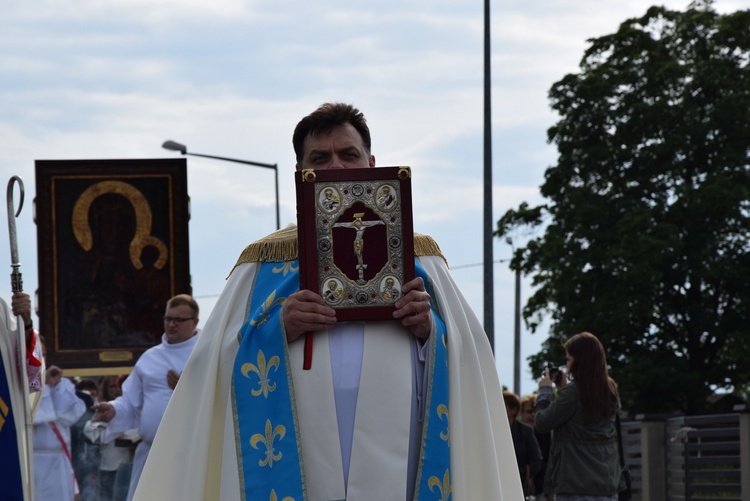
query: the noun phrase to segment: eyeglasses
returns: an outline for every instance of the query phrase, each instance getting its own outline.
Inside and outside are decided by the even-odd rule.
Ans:
[[[196,317],[189,317],[185,318],[179,317],[163,316],[162,318],[165,324],[170,324],[168,323],[172,322],[177,326],[181,325],[182,323],[195,318]]]

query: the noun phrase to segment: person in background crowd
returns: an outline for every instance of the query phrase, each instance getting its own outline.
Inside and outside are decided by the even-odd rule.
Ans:
[[[71,453],[73,461],[73,465],[80,493],[79,501],[95,501],[99,500],[98,487],[99,483],[98,474],[98,466],[100,462],[100,455],[99,446],[88,439],[83,433],[86,422],[94,415],[93,405],[98,402],[98,384],[91,378],[82,378],[75,384],[76,394],[84,403],[86,410],[71,428]]]
[[[616,414],[621,407],[616,383],[609,377],[604,348],[598,339],[591,333],[583,332],[573,336],[562,344],[566,351],[567,367],[571,382],[566,382],[565,374],[555,380],[559,397],[553,401],[552,381],[548,367],[539,382],[539,394],[536,400],[536,429],[541,432],[553,432],[547,471],[545,478],[545,492],[555,494],[556,501],[617,501],[620,473],[617,434],[615,427]]]
[[[136,449],[127,501],[132,499],[150,449],[165,410],[187,361],[198,339],[199,306],[193,298],[186,294],[180,294],[170,299],[167,303],[163,319],[165,330],[160,344],[151,348],[144,352],[123,384],[122,395],[110,402],[99,402],[92,420],[110,424],[102,431],[101,442],[106,444],[132,428],[137,427],[141,440]]]
[[[89,395],[94,403],[98,402],[99,387],[96,381],[92,379],[88,378],[76,378],[75,386],[76,392],[81,397],[80,393],[83,392]]]
[[[131,448],[117,445],[117,439],[100,445],[99,483],[99,500],[104,501],[112,501],[115,481],[118,470],[122,464],[127,463],[131,460]],[[119,382],[121,377],[113,376],[105,376],[100,380],[99,393],[103,402],[113,401],[122,395]],[[84,428],[84,432],[88,438],[94,442],[98,442],[100,434],[94,422],[89,420]]]
[[[544,496],[544,477],[546,470],[551,442],[551,432],[542,433],[534,429],[534,434],[542,454],[542,463],[539,470],[533,477],[532,481],[533,485],[533,494],[537,497],[537,501],[541,501],[546,498],[549,501],[553,501],[553,496]],[[533,393],[522,398],[519,416],[519,420],[530,427],[535,428],[535,413],[536,415],[535,404],[536,394]]]
[[[533,493],[533,485],[532,481],[533,477],[539,470],[541,466],[542,455],[534,434],[534,429],[518,420],[518,416],[520,407],[520,399],[516,394],[507,390],[502,392],[511,432],[519,473],[523,488],[524,495],[527,500]]]

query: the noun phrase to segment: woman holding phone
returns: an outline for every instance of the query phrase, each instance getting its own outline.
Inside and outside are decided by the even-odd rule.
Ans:
[[[621,407],[616,383],[609,377],[604,349],[599,340],[591,333],[583,332],[573,336],[563,344],[566,352],[568,379],[564,374],[554,382],[558,391],[558,397],[553,401],[553,381],[548,367],[539,382],[539,393],[536,400],[536,410],[535,429],[541,433],[552,431],[552,439],[545,481],[545,492],[554,493],[556,501],[617,501],[620,472],[615,416]]]

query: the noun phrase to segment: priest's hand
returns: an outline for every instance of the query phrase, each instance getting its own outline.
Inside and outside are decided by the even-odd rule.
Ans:
[[[30,296],[24,292],[15,292],[12,297],[11,304],[12,311],[15,316],[20,316],[25,326],[32,325],[31,310],[31,303]],[[26,332],[26,342],[29,344],[33,335],[33,329],[29,328]]]
[[[411,331],[417,338],[424,339],[428,338],[430,334],[432,324],[430,302],[430,295],[426,291],[422,277],[417,277],[402,286],[402,296],[395,304],[395,310],[392,315],[396,319],[401,319],[401,323]]]
[[[106,402],[101,402],[92,407],[96,411],[92,418],[93,423],[99,421],[105,422],[109,422],[114,418],[116,413],[116,409],[110,403]]]
[[[12,311],[15,316],[21,316],[24,322],[28,325],[31,321],[31,302],[30,297],[27,293],[21,292],[16,292],[12,295],[11,304]]]
[[[311,291],[304,289],[296,292],[287,297],[282,309],[282,315],[287,342],[292,342],[301,337],[305,332],[326,330],[336,323],[335,310],[327,306],[321,296]]]

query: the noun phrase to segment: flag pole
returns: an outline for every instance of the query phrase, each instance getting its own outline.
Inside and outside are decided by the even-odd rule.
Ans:
[[[22,470],[25,497],[26,501],[34,501],[34,486],[33,449],[32,433],[33,429],[33,422],[31,416],[28,375],[25,366],[27,362],[26,353],[26,339],[23,319],[19,315],[17,319],[17,332],[22,368],[20,372],[22,387],[19,391],[23,397],[24,416],[24,429],[23,442],[25,446],[25,466]],[[12,176],[8,183],[7,190],[7,198],[8,220],[11,254],[11,284],[13,293],[24,291],[18,254],[18,247],[15,220],[20,213],[23,206],[25,192],[22,179],[18,176]],[[19,187],[20,199],[17,211],[13,199],[14,186],[17,182]]]

